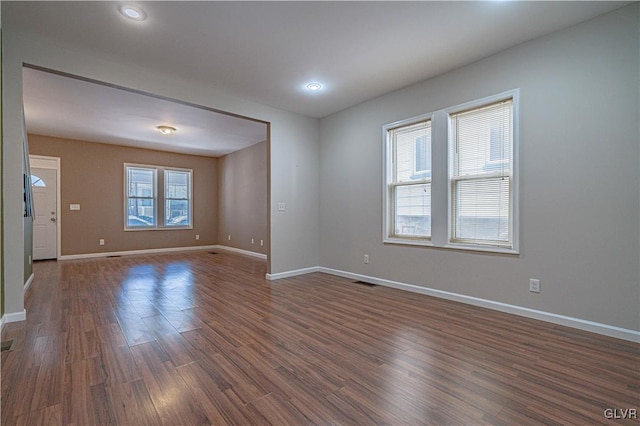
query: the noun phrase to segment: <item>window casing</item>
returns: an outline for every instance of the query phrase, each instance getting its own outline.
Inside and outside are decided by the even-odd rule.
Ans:
[[[125,164],[125,231],[138,230],[190,229],[193,227],[192,214],[192,170],[156,166]]]
[[[518,254],[518,103],[519,91],[515,89],[507,92],[387,125],[383,127],[385,154],[384,211],[383,242],[389,243],[430,246]],[[422,226],[419,232],[414,232],[415,228],[403,228],[403,213],[419,213],[428,226]],[[407,171],[406,159],[401,154],[403,137],[412,141],[414,154],[411,175]],[[423,142],[422,135],[415,132],[416,126],[428,128]],[[407,210],[406,205],[411,205],[414,210]],[[419,204],[420,210],[414,208]]]

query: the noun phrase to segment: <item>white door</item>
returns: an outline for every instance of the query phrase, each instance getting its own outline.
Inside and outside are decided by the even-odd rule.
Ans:
[[[57,258],[57,218],[56,214],[57,210],[57,170],[53,169],[38,168],[32,167],[31,174],[33,201],[35,216],[33,228],[33,260],[46,259],[53,259]]]

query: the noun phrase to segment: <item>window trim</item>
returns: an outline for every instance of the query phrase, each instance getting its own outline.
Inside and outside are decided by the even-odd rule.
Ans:
[[[123,192],[124,198],[123,208],[124,232],[153,231],[187,230],[193,229],[194,225],[193,210],[193,169],[176,167],[134,163],[129,163],[125,162],[123,167],[124,173],[124,188]],[[129,167],[145,169],[152,169],[154,172],[154,197],[155,221],[154,226],[142,227],[128,227],[128,197],[128,181],[127,172]],[[165,225],[165,217],[166,199],[165,188],[166,182],[165,175],[165,171],[177,171],[189,173],[189,216],[190,221],[188,225],[178,226]]]
[[[384,125],[382,129],[383,153],[383,219],[382,230],[384,243],[414,246],[423,246],[466,251],[472,251],[519,255],[520,212],[519,200],[519,89],[517,88],[493,95]],[[450,115],[501,101],[507,99],[513,99],[513,139],[512,154],[513,160],[511,184],[511,247],[483,244],[474,244],[452,241],[452,181],[451,177],[454,158],[451,153],[451,122]],[[389,140],[389,130],[421,121],[427,119],[431,120],[432,141],[431,174],[431,239],[418,239],[395,236],[390,231],[393,205],[389,187],[390,174],[393,173],[392,164],[393,147]]]

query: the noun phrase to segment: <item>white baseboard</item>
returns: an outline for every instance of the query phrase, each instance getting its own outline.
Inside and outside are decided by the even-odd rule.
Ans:
[[[319,267],[309,267],[311,268],[306,268],[279,273],[271,274],[266,274],[266,280],[275,280],[292,277],[317,272],[319,272],[321,268]]]
[[[27,281],[24,285],[24,292],[26,292],[30,286],[34,279],[34,275],[33,272]]]
[[[26,310],[21,311],[23,312],[10,313],[6,313],[1,317],[0,322],[0,330],[3,328],[6,323],[17,322],[26,320]]]
[[[152,254],[200,250],[212,250],[217,248],[220,246],[212,245],[204,245],[202,246],[178,247],[151,249],[147,249],[124,251],[79,254],[73,255],[63,255],[58,257],[58,260],[68,260],[105,257],[114,256],[136,255],[145,254]]]
[[[640,331],[633,330],[547,312],[485,299],[430,288],[389,280],[323,267],[308,268],[274,274],[267,274],[267,279],[273,280],[316,272],[320,272],[351,279],[413,292],[481,307],[565,326],[625,340],[640,343]]]
[[[231,252],[245,255],[265,260],[267,259],[267,255],[265,254],[253,252],[246,250],[220,245],[216,245],[218,246],[214,246],[214,249]]]

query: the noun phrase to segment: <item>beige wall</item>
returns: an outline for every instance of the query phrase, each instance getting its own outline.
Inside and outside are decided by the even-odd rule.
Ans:
[[[218,213],[218,244],[263,254],[267,254],[268,205],[267,200],[267,145],[265,141],[218,159]],[[262,239],[263,245],[259,245]],[[231,240],[227,239],[230,234]]]
[[[61,167],[61,255],[68,255],[175,247],[185,247],[216,244],[217,234],[217,158],[178,154],[57,138],[39,135],[29,135],[30,154],[60,157]],[[193,208],[194,228],[189,230],[124,231],[124,162],[193,169]],[[70,211],[69,204],[80,204],[80,211]],[[105,240],[105,246],[98,245],[100,238]],[[196,234],[200,234],[200,240],[195,239]]]

